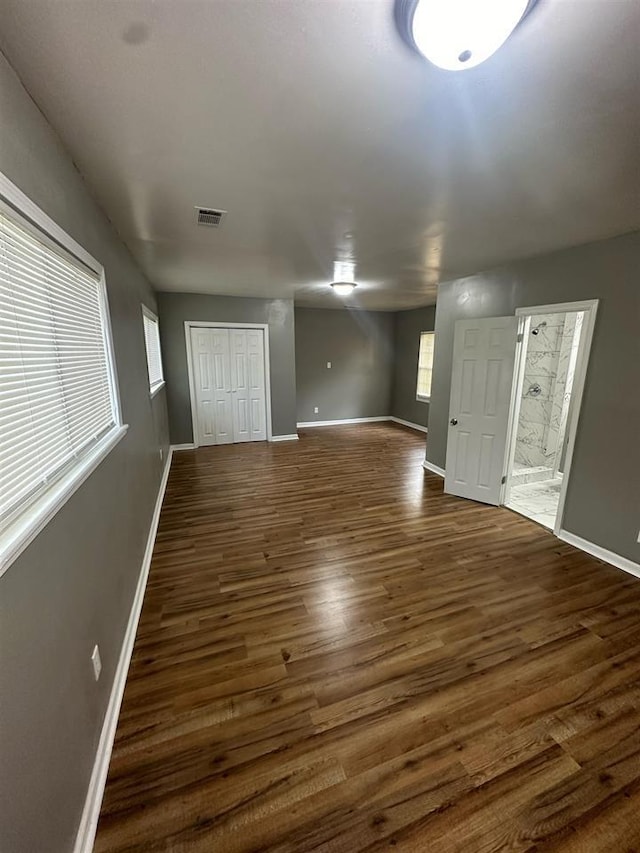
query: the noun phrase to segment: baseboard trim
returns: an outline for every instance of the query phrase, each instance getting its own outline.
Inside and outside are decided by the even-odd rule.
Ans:
[[[194,443],[186,443],[180,444],[171,445],[171,450],[174,451],[192,450],[195,449]]]
[[[445,470],[425,459],[423,462],[423,468],[433,473],[434,473],[443,478],[445,477]]]
[[[557,535],[559,539],[585,552],[630,574],[640,578],[640,564],[634,562],[624,557],[582,538],[561,528]]]
[[[390,416],[389,420],[393,422],[397,423],[409,428],[425,433],[429,432],[428,431],[427,427],[411,422],[405,420],[394,416]]]
[[[365,423],[391,421],[391,416],[374,416],[376,417],[354,418],[342,419],[307,422],[297,422],[297,428],[305,428],[340,425]]]
[[[170,447],[160,484],[141,568],[108,704],[104,719],[84,807],[74,846],[74,853],[91,853],[93,848],[119,714],[144,597],[161,510],[170,470],[174,447]]]
[[[298,440],[298,436],[296,432],[295,434],[290,434],[276,435],[271,437],[268,441],[274,442],[291,441]]]

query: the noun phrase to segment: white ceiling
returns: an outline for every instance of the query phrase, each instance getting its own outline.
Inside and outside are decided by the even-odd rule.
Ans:
[[[475,271],[503,262],[640,228],[640,104],[639,67],[640,3],[636,0],[542,0],[499,53],[478,68],[462,72],[440,72],[407,48],[394,29],[392,0],[0,0],[0,46],[72,154],[95,194],[157,289],[275,297],[294,296],[301,305],[336,305],[340,301],[327,286],[334,259],[354,256],[359,284],[352,301],[376,309],[405,308],[434,303],[437,279]],[[219,231],[196,226],[193,211],[197,204],[225,208],[229,213]]]

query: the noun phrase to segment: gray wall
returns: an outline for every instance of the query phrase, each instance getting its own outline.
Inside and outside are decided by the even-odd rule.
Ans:
[[[0,170],[105,266],[123,414],[130,431],[0,580],[0,846],[3,853],[67,853],[71,850],[82,810],[106,707],[141,565],[162,471],[159,447],[168,448],[164,392],[149,399],[140,302],[155,308],[154,294],[94,201],[60,142],[0,54]],[[100,646],[103,668],[99,683],[94,682],[90,657],[95,642]]]
[[[566,530],[634,561],[640,560],[640,547],[636,540],[640,526],[640,320],[640,233],[634,233],[514,264],[504,268],[439,285],[435,327],[436,341],[427,459],[442,468],[445,464],[454,326],[455,320],[488,316],[510,315],[520,307],[596,298],[600,300],[569,485],[563,526]]]
[[[393,317],[392,313],[306,308],[295,308],[296,340],[297,422],[305,422],[390,415],[390,407],[393,361]],[[331,369],[327,369],[327,361],[332,363]],[[319,410],[318,414],[313,414],[316,406]]]
[[[189,443],[193,441],[184,321],[200,321],[269,324],[272,429],[274,435],[287,435],[296,433],[296,393],[293,300],[273,300],[185,293],[159,293],[158,297],[161,339],[166,382],[171,442],[175,444]]]
[[[399,312],[394,315],[395,333],[393,384],[391,415],[422,426],[427,426],[429,411],[429,403],[416,399],[417,368],[418,364],[420,333],[426,331],[433,331],[435,323],[435,305],[423,308]]]

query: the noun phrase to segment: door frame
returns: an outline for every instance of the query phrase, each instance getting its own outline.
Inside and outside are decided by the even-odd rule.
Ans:
[[[191,408],[191,419],[194,449],[199,447],[197,427],[197,415],[194,372],[191,342],[191,328],[214,328],[263,330],[263,341],[265,368],[265,410],[267,441],[272,441],[271,400],[271,384],[270,373],[269,328],[268,324],[238,323],[207,321],[184,321],[188,377]]]
[[[510,477],[513,467],[519,415],[525,371],[524,344],[525,336],[529,333],[530,315],[543,314],[584,312],[584,317],[574,378],[571,393],[574,401],[572,418],[567,425],[568,433],[564,469],[555,523],[553,532],[557,537],[562,527],[565,503],[574,449],[594,331],[599,299],[520,307],[516,309],[515,314],[520,320],[516,350],[516,364],[509,419],[509,428],[504,470],[505,475],[501,493],[501,505],[505,505],[509,498],[510,484]]]

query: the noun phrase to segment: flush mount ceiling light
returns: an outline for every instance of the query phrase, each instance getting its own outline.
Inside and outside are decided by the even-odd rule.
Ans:
[[[333,288],[335,293],[341,296],[349,296],[353,291],[356,286],[355,282],[335,281],[331,283],[331,287]]]
[[[447,70],[464,70],[478,65],[487,59],[500,48],[518,25],[534,6],[537,0],[396,0],[395,12],[397,25],[404,39],[437,67]]]
[[[333,276],[334,280],[330,284],[336,294],[343,296],[347,296],[351,294],[356,286],[355,280],[355,264],[351,261],[335,261],[334,264]]]

